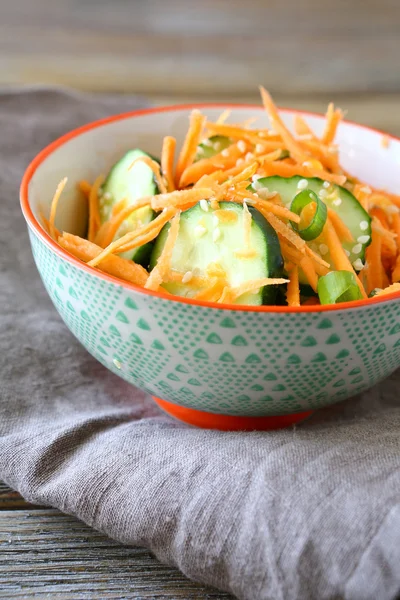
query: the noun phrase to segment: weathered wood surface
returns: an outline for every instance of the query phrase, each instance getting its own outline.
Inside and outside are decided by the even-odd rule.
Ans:
[[[19,505],[14,503],[14,510],[0,510],[0,597],[22,600],[26,598],[43,598],[77,600],[87,598],[93,600],[100,598],[158,600],[208,600],[215,599],[228,600],[231,596],[190,581],[176,570],[162,565],[144,549],[125,547],[86,526],[74,518],[49,509],[33,509],[21,500]],[[0,484],[0,494],[4,497],[8,494],[12,504],[16,495],[7,489],[4,484]]]
[[[318,0],[304,0],[290,3],[259,0],[205,0],[198,2],[183,0],[131,0],[81,0],[15,0],[1,3],[0,36],[0,84],[43,83],[70,85],[87,90],[141,93],[158,104],[187,100],[258,101],[257,85],[261,83],[269,88],[281,104],[322,111],[330,98],[349,111],[349,118],[400,134],[400,82],[398,61],[400,54],[400,2],[396,0],[336,0],[332,3],[322,3]]]
[[[329,3],[312,0],[291,3],[256,0],[204,0],[197,2],[182,0],[131,0],[62,1],[46,0],[15,0],[1,3],[0,46],[2,80],[55,80],[91,89],[118,89],[143,92],[185,94],[190,89],[193,94],[253,94],[255,82],[267,84],[275,91],[308,94],[327,92],[400,92],[400,81],[398,74],[400,3],[396,0],[339,0]]]

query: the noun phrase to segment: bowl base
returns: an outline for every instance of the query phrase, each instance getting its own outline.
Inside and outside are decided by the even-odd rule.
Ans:
[[[173,417],[188,424],[198,427],[226,431],[263,431],[274,430],[284,428],[298,423],[309,417],[315,411],[308,411],[292,414],[273,416],[267,416],[253,417],[224,415],[205,412],[181,406],[161,399],[153,396],[153,398],[160,408]]]

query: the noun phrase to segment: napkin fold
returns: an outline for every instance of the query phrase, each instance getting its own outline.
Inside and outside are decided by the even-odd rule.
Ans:
[[[98,364],[69,332],[49,300],[35,268],[18,199],[18,185],[26,165],[42,147],[67,130],[94,119],[140,106],[139,99],[125,96],[93,96],[55,89],[36,88],[0,92],[0,477],[32,502],[58,507],[124,543],[148,547],[162,562],[177,566],[187,577],[221,588],[244,600],[305,600],[342,599],[357,600],[394,600],[400,591],[400,439],[399,372],[366,394],[318,412],[299,427],[270,433],[228,433],[200,430],[180,424],[161,413],[146,394],[132,387]]]

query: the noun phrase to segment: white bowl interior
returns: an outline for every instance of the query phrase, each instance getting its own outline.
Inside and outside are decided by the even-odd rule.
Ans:
[[[162,139],[166,135],[172,135],[177,138],[178,148],[182,142],[188,126],[188,118],[191,108],[174,109],[130,117],[110,122],[86,131],[64,143],[51,153],[40,165],[35,172],[29,184],[29,202],[35,216],[40,222],[40,214],[48,216],[51,200],[57,185],[63,177],[68,176],[68,183],[58,210],[56,225],[59,229],[80,235],[84,234],[86,223],[86,204],[76,185],[79,180],[86,179],[92,182],[99,173],[106,174],[112,164],[129,149],[139,147],[156,156],[160,156]],[[345,169],[369,184],[400,194],[400,141],[390,140],[388,149],[382,146],[382,134],[360,126],[344,122],[339,127],[337,139],[340,150],[340,160]],[[264,111],[257,107],[238,107],[232,109],[230,120],[234,122],[241,122],[252,117],[257,116],[256,128],[270,125]],[[321,134],[324,126],[324,117],[305,114],[305,119],[317,134]],[[215,120],[222,111],[221,107],[205,107],[201,110],[211,120]],[[281,115],[285,123],[292,129],[294,112],[284,110]]]

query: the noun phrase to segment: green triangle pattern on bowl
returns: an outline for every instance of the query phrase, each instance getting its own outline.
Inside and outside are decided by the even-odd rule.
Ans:
[[[216,413],[238,415],[276,415],[322,407],[364,390],[388,375],[400,365],[400,304],[396,301],[372,305],[359,310],[330,312],[325,315],[317,312],[303,313],[264,313],[224,310],[166,301],[154,296],[147,296],[108,282],[65,262],[31,232],[31,240],[37,265],[49,294],[66,324],[87,349],[105,365],[116,372],[113,356],[118,356],[118,374],[134,385],[141,385],[155,395],[180,405]]]

